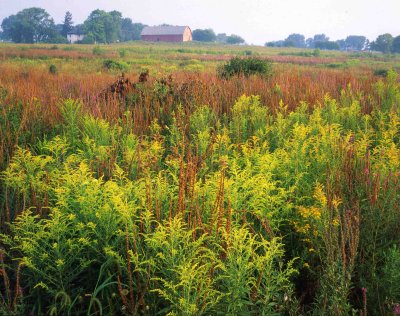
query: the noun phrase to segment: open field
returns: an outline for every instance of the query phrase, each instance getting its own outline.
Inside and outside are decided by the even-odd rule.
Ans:
[[[220,45],[184,44],[134,43],[113,45],[0,45],[0,315],[286,315],[391,315],[400,309],[400,108],[400,55]],[[272,72],[267,76],[234,76],[226,80],[217,75],[219,67],[235,56],[272,60]],[[123,72],[126,80],[113,85]]]

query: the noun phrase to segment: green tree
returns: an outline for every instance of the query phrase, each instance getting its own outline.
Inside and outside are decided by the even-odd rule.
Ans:
[[[308,38],[305,42],[305,46],[309,48],[314,48],[316,47],[316,43],[324,43],[329,41],[329,37],[328,37],[324,34],[317,34],[312,38]]]
[[[383,53],[390,53],[392,48],[393,38],[392,34],[386,33],[385,34],[379,35],[375,41],[371,44],[371,49],[382,52]]]
[[[121,12],[117,11],[113,11],[109,12],[105,24],[106,39],[108,43],[116,42],[119,40],[120,36],[121,26],[122,16]]]
[[[304,35],[294,33],[292,34],[291,34],[286,38],[284,42],[284,46],[289,47],[305,47],[305,39]]]
[[[345,41],[345,49],[348,50],[353,50],[360,51],[366,48],[368,43],[368,41],[366,37],[365,36],[351,35],[347,37]]]
[[[283,47],[284,45],[284,41],[282,40],[278,40],[280,41],[274,41],[266,42],[264,45],[264,46],[269,47]]]
[[[142,30],[145,26],[144,24],[140,23],[133,23],[131,19],[129,18],[123,18],[121,22],[120,39],[121,42],[136,40],[140,40],[140,35]]]
[[[328,37],[324,34],[315,34],[313,38],[314,42],[327,42],[329,41],[329,37]]]
[[[101,10],[97,9],[97,10],[92,11],[88,18],[84,21],[84,28],[87,34],[91,34],[96,42],[103,43],[110,43],[118,41],[120,36],[122,16],[120,12],[116,11],[108,12]]]
[[[217,42],[222,43],[227,43],[227,37],[226,33],[219,33],[218,35],[217,33],[216,40]]]
[[[94,40],[97,42],[105,43],[106,41],[105,26],[105,21],[107,14],[105,11],[97,9],[97,10],[92,11],[89,16],[84,22],[84,29],[87,34],[91,34],[92,35]]]
[[[313,48],[315,47],[315,43],[313,38],[307,38],[305,41],[305,46],[308,48]]]
[[[67,34],[72,31],[73,28],[72,15],[68,10],[65,15],[63,24],[62,25],[62,30],[61,35],[65,37],[67,37]]]
[[[339,50],[340,48],[338,43],[337,42],[329,41],[318,41],[314,43],[314,47],[319,49],[328,50]]]
[[[230,44],[241,44],[245,42],[245,40],[241,37],[237,35],[233,34],[227,37],[227,43]]]
[[[395,53],[400,53],[400,35],[398,36],[393,39],[392,46],[392,52]]]
[[[12,15],[4,19],[1,26],[3,30],[5,37],[10,39],[14,42],[19,43],[28,43],[47,42],[56,37],[57,33],[55,29],[54,21],[44,9],[33,7],[22,10],[15,15]]]
[[[193,40],[197,41],[206,42],[212,42],[216,41],[216,36],[215,32],[211,29],[197,29],[192,32],[193,37]]]
[[[342,40],[337,40],[336,42],[338,45],[340,49],[341,50],[345,50],[346,48],[346,40],[344,39],[340,39]]]

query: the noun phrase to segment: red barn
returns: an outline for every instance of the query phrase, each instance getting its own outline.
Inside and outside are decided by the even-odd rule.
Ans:
[[[181,42],[192,41],[192,34],[191,30],[189,26],[154,26],[150,27],[144,27],[141,33],[141,38],[143,41],[162,42]]]

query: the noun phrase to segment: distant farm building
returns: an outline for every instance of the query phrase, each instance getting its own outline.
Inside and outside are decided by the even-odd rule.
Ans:
[[[72,44],[83,40],[85,36],[85,33],[83,29],[82,25],[78,25],[71,28],[73,29],[69,32],[68,31],[67,38],[68,42]]]
[[[68,42],[72,44],[78,42],[78,41],[82,41],[84,38],[84,34],[74,33],[69,33],[68,32],[67,37]]]
[[[153,26],[151,27],[146,27],[142,30],[141,34],[141,38],[143,41],[160,42],[183,42],[192,41],[192,32],[189,26]]]

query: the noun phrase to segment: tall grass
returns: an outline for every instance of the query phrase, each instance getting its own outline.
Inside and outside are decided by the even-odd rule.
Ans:
[[[76,77],[60,72],[53,77],[38,68],[25,74],[13,71],[11,66],[1,65],[1,118],[1,185],[0,312],[5,314],[98,315],[210,315],[290,314],[345,315],[353,313],[388,314],[399,304],[398,270],[399,260],[399,169],[400,87],[395,73],[390,71],[386,79],[376,79],[363,70],[351,73],[317,68],[277,67],[274,75],[267,79],[252,77],[221,80],[215,74],[176,72],[171,78],[160,76],[137,84],[133,92],[120,98],[105,91],[113,76],[80,73]]]

